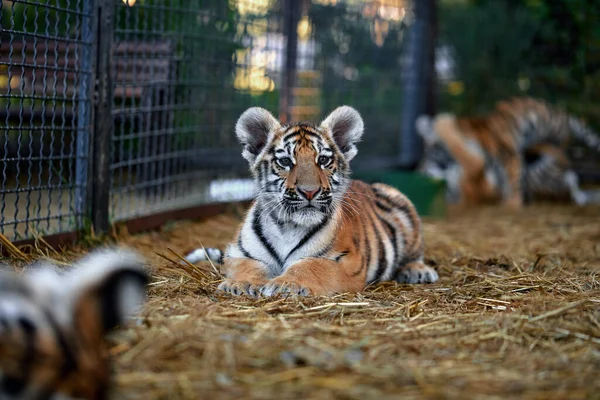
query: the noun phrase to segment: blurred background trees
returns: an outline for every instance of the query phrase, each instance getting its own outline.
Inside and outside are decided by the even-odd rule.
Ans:
[[[496,101],[513,96],[532,96],[545,99],[578,115],[600,132],[600,1],[592,0],[438,0],[436,36],[437,112],[447,111],[465,115],[479,115],[490,111]],[[394,138],[399,136],[398,119],[402,104],[401,76],[409,70],[403,54],[404,40],[414,17],[408,1],[394,0],[373,2],[314,0],[307,12],[312,28],[310,35],[318,49],[315,53],[315,69],[321,73],[320,98],[322,116],[337,104],[347,103],[356,106],[364,113],[367,130],[373,134],[385,135],[389,140],[374,140],[364,143],[361,149],[363,157],[367,153],[383,155],[397,154],[400,145]]]
[[[600,12],[600,0],[437,0],[437,26],[430,27],[436,32],[437,110],[469,115],[488,112],[496,101],[518,95],[529,95],[546,99],[575,113],[600,130]],[[187,105],[177,107],[173,118],[179,141],[204,147],[224,148],[237,146],[232,131],[235,118],[249,105],[262,105],[277,114],[285,55],[282,0],[122,0],[115,3],[115,42],[167,40],[174,45],[174,54],[170,56],[176,75],[170,96]],[[294,97],[292,118],[318,120],[339,104],[349,104],[361,109],[371,139],[363,142],[359,156],[395,157],[400,151],[400,122],[403,99],[402,76],[411,69],[404,52],[407,34],[414,19],[411,0],[298,0],[301,5],[298,28],[297,80],[292,92]],[[5,30],[44,33],[51,36],[73,37],[80,27],[75,13],[57,12],[81,7],[82,2],[73,0],[57,0],[54,8],[33,6],[31,2],[2,1],[1,23]],[[8,86],[7,65],[0,65],[0,89]],[[135,128],[126,125],[116,127],[116,134]],[[5,32],[0,40],[6,44],[10,40]],[[19,67],[13,66],[12,75],[19,75]],[[0,97],[0,107],[5,108],[6,99]]]
[[[455,76],[445,82],[440,91],[442,102],[450,110],[462,113],[482,112],[490,108],[492,101],[514,95],[527,95],[538,96],[565,107],[583,117],[600,129],[600,115],[597,103],[600,97],[600,2],[593,0],[473,0],[467,1],[439,0],[440,33],[438,39],[439,46],[447,46],[456,60]]]

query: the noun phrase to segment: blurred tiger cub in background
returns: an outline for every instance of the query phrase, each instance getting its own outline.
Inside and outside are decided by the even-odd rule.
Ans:
[[[62,272],[52,265],[45,263],[32,266],[21,276],[7,266],[0,267],[0,399],[106,399],[109,395],[111,371],[105,335],[113,328],[126,322],[126,318],[138,308],[144,300],[148,278],[143,266],[143,261],[134,253],[123,250],[99,250],[79,261],[72,269]]]
[[[433,118],[423,115],[416,120],[416,128],[424,141],[424,155],[419,170],[432,177],[445,180],[447,184],[447,202],[453,204],[472,205],[486,203],[504,203],[517,208],[528,202],[540,200],[567,200],[579,205],[600,202],[600,191],[584,191],[580,188],[578,177],[571,168],[571,162],[566,152],[573,139],[580,140],[594,151],[600,151],[600,137],[589,129],[583,122],[567,113],[540,100],[524,97],[498,102],[494,110],[488,115],[479,117],[458,117],[452,114],[440,114]]]
[[[259,191],[234,242],[229,245],[224,255],[217,249],[199,249],[185,257],[191,262],[209,259],[224,263],[223,269],[227,279],[219,285],[219,289],[235,295],[268,296],[284,293],[303,295],[330,295],[335,293],[360,291],[369,283],[388,280],[410,283],[435,282],[439,277],[434,269],[424,264],[421,222],[415,208],[408,198],[392,187],[381,184],[368,184],[350,179],[350,162],[357,153],[356,144],[363,135],[363,120],[355,109],[344,105],[336,109],[319,125],[304,123],[283,125],[263,108],[251,108],[242,114],[236,125],[236,134],[243,147],[243,156],[249,163]]]

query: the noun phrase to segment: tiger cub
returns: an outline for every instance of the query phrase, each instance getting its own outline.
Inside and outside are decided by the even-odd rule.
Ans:
[[[109,394],[111,370],[108,355],[108,346],[104,338],[111,328],[126,322],[126,318],[143,302],[148,278],[141,259],[132,252],[119,250],[101,250],[93,253],[78,262],[73,269],[62,272],[50,264],[33,265],[21,275],[6,266],[0,269],[0,399],[107,399]]]
[[[330,295],[343,292],[359,292],[369,283],[390,280],[406,283],[429,283],[439,280],[436,271],[424,263],[421,221],[412,203],[396,189],[383,184],[369,184],[350,179],[350,162],[357,153],[356,144],[363,136],[363,120],[356,110],[345,105],[336,109],[318,126],[310,123],[283,125],[263,108],[250,108],[242,114],[236,125],[236,134],[243,147],[243,157],[248,161],[259,192],[234,241],[227,248],[224,255],[217,249],[197,250],[186,256],[191,263],[209,258],[222,262],[226,279],[217,288],[234,295],[267,296],[282,294],[309,295]]]
[[[447,202],[453,204],[472,205],[486,203],[503,203],[518,208],[525,203],[538,200],[569,200],[579,205],[600,202],[600,193],[592,191],[584,191],[579,187],[578,177],[572,169],[566,150],[573,139],[581,140],[585,145],[595,151],[600,151],[600,137],[594,133],[578,119],[542,101],[530,98],[514,98],[507,101],[499,102],[490,114],[480,117],[457,117],[452,114],[441,114],[433,118],[422,115],[416,121],[417,132],[422,136],[425,148],[419,171],[433,177],[445,180],[447,184]]]

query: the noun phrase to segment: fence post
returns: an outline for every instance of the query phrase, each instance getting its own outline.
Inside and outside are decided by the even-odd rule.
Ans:
[[[96,16],[97,20],[96,45],[95,87],[96,87],[93,124],[93,138],[90,155],[91,172],[87,181],[91,188],[91,222],[95,233],[106,233],[110,227],[109,212],[110,190],[110,181],[111,143],[114,132],[114,127],[112,115],[113,103],[112,54],[114,27],[114,12],[115,4],[114,0],[97,0]]]
[[[409,30],[404,55],[406,61],[405,68],[402,72],[402,100],[399,166],[406,169],[412,169],[416,167],[420,159],[422,151],[422,145],[421,140],[416,131],[415,124],[416,118],[421,114],[434,112],[434,91],[432,74],[435,74],[435,55],[430,53],[435,51],[434,36],[435,10],[436,0],[414,0],[415,19]]]
[[[429,6],[429,14],[427,20],[427,36],[425,62],[425,76],[424,80],[425,84],[424,113],[432,116],[436,114],[437,110],[437,87],[436,58],[436,46],[438,34],[438,23],[437,0],[426,0]]]
[[[80,48],[80,59],[81,83],[79,88],[77,110],[76,154],[75,189],[75,210],[77,217],[77,230],[82,227],[81,216],[88,217],[91,198],[91,189],[88,184],[89,176],[89,169],[91,158],[90,143],[93,126],[92,100],[94,95],[94,63],[95,35],[97,31],[96,6],[94,1],[84,1],[83,6],[83,11],[81,31],[82,44]]]
[[[283,0],[283,30],[286,37],[286,44],[284,60],[284,69],[282,75],[282,79],[279,103],[279,118],[283,123],[287,123],[291,122],[291,108],[293,101],[293,89],[295,85],[296,77],[297,58],[298,36],[297,30],[301,9],[301,2],[298,0]]]

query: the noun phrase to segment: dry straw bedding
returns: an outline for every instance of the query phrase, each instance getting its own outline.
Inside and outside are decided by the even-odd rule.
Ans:
[[[136,399],[184,398],[188,399],[269,398],[285,399],[490,398],[600,398],[600,208],[539,207],[514,212],[498,209],[484,209],[424,222],[427,260],[438,269],[441,280],[432,286],[385,284],[369,287],[364,293],[324,298],[263,299],[233,298],[214,291],[221,278],[210,264],[180,267],[167,260],[198,246],[223,246],[234,234],[242,214],[234,212],[203,221],[173,223],[159,231],[134,236],[120,235],[120,241],[143,252],[151,261],[153,276],[150,297],[137,326],[114,336],[112,349],[116,368],[117,398]]]

